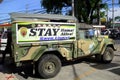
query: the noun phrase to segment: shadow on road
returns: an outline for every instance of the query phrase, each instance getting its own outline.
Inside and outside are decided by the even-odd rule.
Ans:
[[[36,74],[33,73],[33,68],[32,64],[28,64],[20,67],[16,67],[15,64],[7,62],[9,61],[7,59],[4,64],[0,64],[0,72],[4,74],[12,74],[12,73],[16,74],[16,73],[26,79],[29,77],[33,77],[36,78],[38,77],[34,75]],[[1,57],[0,59],[1,61]]]
[[[80,80],[77,73],[76,68],[73,66],[76,64],[84,63],[87,64],[96,69],[102,70],[106,70],[118,75],[120,75],[120,64],[116,63],[113,63],[113,62],[109,64],[98,63],[95,59],[96,58],[90,57],[86,58],[79,59],[74,61],[64,62],[62,66],[64,67],[65,66],[70,66],[68,65],[72,66],[74,76],[75,80]],[[17,67],[13,64],[7,64],[7,63],[3,65],[0,65],[0,72],[5,73],[11,74],[12,73],[16,73],[26,79],[29,77],[42,79],[42,78],[35,75],[33,70],[33,66],[31,64],[27,64],[27,65],[21,67]],[[118,57],[117,54],[116,56]],[[79,79],[76,79],[77,78]]]
[[[113,69],[109,70],[109,71],[114,73],[120,75],[120,68],[115,68],[117,69]]]
[[[96,69],[102,70],[106,70],[118,75],[120,75],[120,63],[119,65],[120,60],[118,63],[118,61],[105,64],[105,63],[98,62],[93,58],[89,58],[91,59],[86,59],[85,62],[86,63],[90,65],[92,67]],[[118,57],[118,56],[117,55],[117,57]]]
[[[120,75],[120,59],[116,62],[118,63],[111,62],[113,63],[107,64],[99,63],[94,59],[96,58],[90,57],[88,58],[84,58],[72,61],[65,62],[61,65],[64,67],[65,66],[70,66],[68,65],[72,66],[74,77],[74,78],[78,78],[78,80],[80,80],[77,73],[76,69],[74,65],[76,64],[85,63],[96,69],[102,70],[106,70],[118,75]],[[2,63],[0,66],[0,72],[5,73],[11,74],[12,73],[16,73],[26,79],[29,77],[36,78],[40,78],[34,74],[33,67],[31,64],[26,65],[21,67],[17,67],[13,64],[8,64],[7,62],[3,65]],[[115,54],[115,57],[119,58],[120,56],[120,54]],[[120,40],[116,40],[116,43],[119,44],[120,44]]]

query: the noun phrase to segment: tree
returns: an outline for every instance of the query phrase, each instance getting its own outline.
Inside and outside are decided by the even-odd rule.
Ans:
[[[74,0],[75,8],[75,17],[77,17],[79,21],[79,22],[83,22],[92,24],[93,23],[93,19],[97,18],[99,16],[97,15],[98,13],[97,10],[99,6],[99,10],[98,11],[100,11],[100,9],[104,8],[106,4],[100,4],[100,5],[98,4],[102,2],[102,0]],[[47,13],[52,13],[59,14],[57,13],[61,14],[60,13],[62,14],[62,8],[65,7],[70,7],[72,3],[72,0],[42,0],[42,5],[46,10]],[[67,11],[70,12],[72,11]],[[72,13],[67,13],[70,14]]]
[[[70,6],[71,2],[70,0],[42,0],[41,2],[43,3],[41,3],[43,7],[47,9],[46,12],[49,13],[53,13],[58,14],[62,12],[62,8],[65,7],[66,7]]]
[[[102,0],[86,0],[82,1],[84,0],[79,0],[77,3],[76,1],[77,5],[75,7],[79,8],[76,10],[76,15],[78,16],[76,16],[79,20],[80,22],[83,21],[87,23],[93,24],[91,23],[93,23],[93,19],[96,18],[96,14],[95,16],[97,8],[99,4],[99,2]]]
[[[0,0],[0,2],[1,4],[3,0]]]

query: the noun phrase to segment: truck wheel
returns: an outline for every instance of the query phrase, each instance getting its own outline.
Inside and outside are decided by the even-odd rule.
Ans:
[[[39,61],[38,66],[38,72],[41,77],[45,78],[49,78],[53,77],[57,75],[61,68],[61,61],[60,60],[56,55],[52,54],[45,54],[47,55],[43,55]]]
[[[113,60],[114,54],[113,49],[111,47],[107,47],[105,51],[102,56],[102,61],[105,63],[109,63]]]

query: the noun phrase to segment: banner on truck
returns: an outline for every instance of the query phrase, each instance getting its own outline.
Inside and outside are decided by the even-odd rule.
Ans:
[[[17,43],[31,43],[36,42],[41,43],[39,42],[53,41],[51,42],[60,41],[71,41],[76,40],[76,24],[74,23],[63,23],[47,22],[38,22],[30,23],[26,23],[22,22],[24,23],[17,23],[16,25],[17,39]]]

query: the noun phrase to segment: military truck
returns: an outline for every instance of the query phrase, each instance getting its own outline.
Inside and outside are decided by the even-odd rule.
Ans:
[[[110,63],[112,60],[114,56],[114,50],[116,50],[114,47],[114,42],[112,39],[101,37],[89,37],[88,29],[92,27],[88,26],[81,27],[83,26],[81,25],[80,25],[75,17],[71,16],[56,15],[46,14],[33,14],[15,13],[11,13],[12,27],[12,48],[14,60],[17,66],[21,66],[21,64],[25,64],[29,62],[32,63],[35,68],[34,70],[42,77],[45,78],[49,78],[53,77],[57,75],[61,68],[62,62],[67,61],[71,61],[82,57],[89,56],[95,56],[95,58],[105,63]]]

